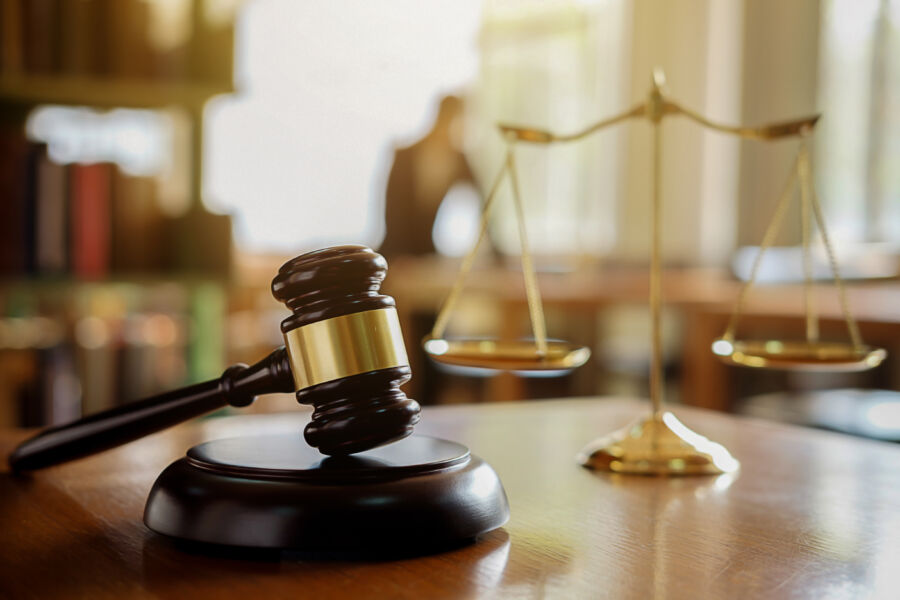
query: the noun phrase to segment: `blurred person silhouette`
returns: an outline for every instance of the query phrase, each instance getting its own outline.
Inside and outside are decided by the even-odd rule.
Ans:
[[[421,139],[410,146],[396,149],[388,178],[385,199],[386,234],[378,251],[389,259],[401,255],[414,256],[432,254],[436,251],[432,235],[436,215],[441,204],[448,192],[454,185],[462,183],[475,184],[469,165],[461,149],[460,133],[464,104],[460,97],[449,95],[441,99],[437,116],[431,130]]]

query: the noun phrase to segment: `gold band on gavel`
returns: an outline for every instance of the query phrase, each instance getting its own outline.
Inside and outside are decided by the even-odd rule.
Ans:
[[[409,364],[402,336],[396,309],[392,307],[344,315],[309,324],[286,332],[284,336],[294,379],[297,390],[357,374]]]

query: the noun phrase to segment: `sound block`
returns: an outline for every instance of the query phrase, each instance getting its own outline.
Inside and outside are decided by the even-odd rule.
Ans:
[[[457,544],[503,525],[510,515],[503,485],[492,468],[461,444],[435,438],[414,435],[394,443],[350,456],[328,458],[306,444],[300,434],[232,438],[211,441],[194,447],[160,474],[149,494],[143,522],[158,534],[194,542],[240,547],[335,552],[428,549]]]

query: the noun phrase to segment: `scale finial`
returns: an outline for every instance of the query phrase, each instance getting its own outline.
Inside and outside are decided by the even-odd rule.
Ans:
[[[655,66],[652,71],[651,80],[651,84],[655,91],[664,91],[666,84],[666,77],[663,68],[659,66]]]

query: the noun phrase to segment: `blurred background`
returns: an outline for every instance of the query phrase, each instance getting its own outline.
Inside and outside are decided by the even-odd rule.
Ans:
[[[514,374],[449,371],[428,362],[419,348],[478,229],[482,198],[504,159],[498,121],[570,133],[645,100],[653,67],[665,69],[670,97],[715,121],[753,125],[823,113],[812,142],[815,180],[864,340],[892,352],[882,367],[860,374],[762,372],[722,366],[709,351],[710,341],[721,335],[798,149],[796,138],[771,143],[735,140],[678,118],[665,120],[662,169],[666,371],[668,400],[900,441],[900,282],[900,0],[637,0],[485,0],[310,3],[285,0],[1,0],[0,22],[0,426],[34,426],[58,423],[187,383],[215,377],[231,362],[253,362],[282,342],[278,325],[286,311],[270,297],[269,283],[284,259],[330,244],[361,243],[383,250],[391,265],[384,290],[396,297],[415,375],[407,392],[425,404],[492,402],[567,396],[646,395],[650,334],[646,303],[649,248],[650,126],[635,120],[569,145],[522,146],[517,154],[530,244],[538,265],[550,335],[592,347],[591,363],[566,376],[525,379]],[[490,219],[489,237],[448,333],[460,336],[530,336],[513,208],[505,186]],[[795,338],[804,334],[799,206],[796,202],[749,298],[741,332],[752,337]],[[814,254],[823,338],[848,339],[824,251]]]

